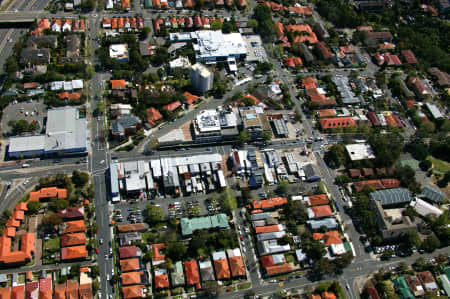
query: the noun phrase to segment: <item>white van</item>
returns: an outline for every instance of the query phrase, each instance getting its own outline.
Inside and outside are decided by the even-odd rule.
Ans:
[[[22,164],[22,168],[29,168],[30,166],[30,164]]]

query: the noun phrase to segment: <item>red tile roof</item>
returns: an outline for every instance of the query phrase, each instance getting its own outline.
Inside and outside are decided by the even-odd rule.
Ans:
[[[91,299],[93,298],[92,289],[92,283],[86,283],[80,285],[79,290],[80,299]]]
[[[52,299],[52,279],[50,278],[43,278],[41,279],[40,280],[40,284],[39,299]]]
[[[327,217],[332,215],[333,213],[329,205],[325,205],[323,206],[317,206],[311,207],[312,212],[313,211],[315,219],[316,218]]]
[[[57,93],[58,97],[62,100],[65,99],[72,100],[76,100],[81,98],[81,93],[79,92],[70,93],[68,92]]]
[[[154,280],[155,278],[155,283],[154,287],[157,289],[167,288],[169,287],[169,283],[168,274],[163,274],[161,275],[155,275]]]
[[[27,258],[27,259],[31,260],[33,255],[35,251],[35,233],[31,233],[27,232],[22,235],[21,244],[21,251],[24,252]]]
[[[11,297],[11,287],[2,287],[4,288],[0,288],[0,299],[10,299]]]
[[[180,107],[181,107],[182,103],[178,100],[176,101],[175,101],[169,104],[162,107],[162,109],[170,111],[174,112],[172,111],[174,111]]]
[[[367,288],[367,292],[369,296],[370,299],[380,299],[380,297],[375,287],[371,286],[370,286],[368,287]]]
[[[402,50],[401,53],[406,62],[406,63],[411,64],[416,64],[418,63],[417,59],[411,50]]]
[[[158,261],[163,261],[165,258],[165,253],[164,255],[165,249],[165,244],[163,243],[159,243],[161,244],[153,244],[152,247],[152,260],[153,262]]]
[[[74,221],[68,221],[62,224],[62,229],[63,227],[62,234],[69,233],[86,232],[86,226],[84,220],[76,220]]]
[[[129,285],[138,284],[142,283],[141,276],[143,272],[129,272],[125,273],[122,273],[121,275],[121,279],[122,285]]]
[[[87,253],[86,246],[82,245],[80,246],[65,247],[61,249],[61,260],[66,260],[83,259],[87,257]]]
[[[229,257],[230,270],[231,270],[232,277],[237,277],[244,276],[247,274],[246,273],[242,257],[240,256]]]
[[[217,279],[220,280],[225,279],[229,279],[230,277],[230,271],[227,259],[221,259],[219,260],[214,260],[214,265],[216,276]]]
[[[4,235],[5,233],[7,237],[14,238],[16,234],[16,228],[11,226],[8,227],[7,226],[4,232]]]
[[[183,93],[184,98],[186,99],[186,104],[187,102],[190,106],[191,105],[196,102],[199,98],[199,97],[190,93],[186,91],[186,92]]]
[[[335,118],[324,118],[319,120],[321,125],[322,129],[330,129],[334,128],[351,127],[355,127],[356,123],[352,117],[337,117]]]
[[[25,285],[17,285],[12,287],[12,293],[11,298],[14,299],[24,299],[25,297]],[[57,299],[56,297],[55,299]]]
[[[325,205],[329,203],[329,200],[326,194],[321,194],[317,195],[312,195],[308,196],[309,202],[311,206],[321,205]]]
[[[334,293],[330,292],[323,292],[322,295],[322,299],[337,299],[336,295]]]
[[[111,84],[111,88],[114,89],[124,89],[126,86],[126,81],[123,79],[119,80],[110,80]]]
[[[130,232],[143,231],[145,228],[145,224],[143,223],[138,223],[134,224],[127,224],[119,225],[117,226],[117,230],[122,233],[126,232]]]
[[[123,0],[121,1],[122,5],[122,8],[129,8],[131,7],[130,2],[130,0]]]
[[[329,117],[336,116],[336,111],[333,109],[321,109],[319,112],[319,117]]]
[[[133,286],[122,287],[123,298],[126,299],[139,298],[143,298],[144,296],[144,288],[146,288],[142,285],[137,285]]]
[[[78,282],[73,280],[67,280],[66,285],[66,297],[69,299],[74,299],[78,298]]]
[[[335,230],[331,231],[329,231],[325,233],[314,233],[313,235],[313,239],[316,240],[323,240],[325,245],[328,246],[334,244],[339,244],[343,243],[343,242],[339,235],[339,232]]]
[[[365,181],[361,181],[353,183],[354,189],[355,187],[356,192],[360,192],[363,191],[366,186],[369,186],[375,189],[376,190],[385,188],[384,187],[381,181],[382,180],[367,180]]]
[[[293,271],[293,269],[292,265],[288,263],[283,263],[285,264],[271,266],[269,267],[265,267],[265,270],[268,276],[279,275],[279,274],[288,273],[292,271]]]
[[[26,202],[20,202],[16,205],[15,210],[20,210],[25,211],[29,210],[27,208],[27,206]]]
[[[56,284],[54,290],[54,299],[66,299],[66,293],[65,295],[66,285],[64,284]]]
[[[135,259],[130,259],[120,260],[120,267],[122,272],[135,271],[140,269],[139,259],[137,258],[133,258]]]
[[[258,201],[256,200],[252,201],[253,209],[263,209],[263,210],[267,209],[271,209],[280,207],[287,203],[287,198],[278,197],[276,198],[272,198],[265,200]]]
[[[34,298],[38,298],[39,292],[39,285],[38,281],[33,281],[26,284],[26,298],[29,299]]]
[[[311,44],[317,43],[318,41],[316,34],[314,33],[309,25],[305,24],[297,24],[293,25],[289,25],[285,26],[286,30],[290,32],[298,32],[303,34],[297,35],[296,34],[293,41],[297,43],[297,42],[301,43],[308,42]]]
[[[159,111],[153,107],[151,107],[146,110],[147,114],[147,121],[151,126],[155,126],[156,122],[161,119],[163,118],[163,117]]]
[[[372,26],[358,26],[357,29],[359,31],[373,31],[373,30]]]
[[[85,233],[76,233],[72,234],[66,234],[61,236],[61,247],[64,247],[78,245],[84,245],[87,243],[87,239]]]
[[[40,200],[43,199],[54,198],[63,199],[67,198],[67,190],[65,189],[60,189],[56,187],[50,187],[46,188],[41,188],[39,191],[31,192],[29,196],[29,200],[34,201]]]
[[[321,41],[317,43],[316,46],[323,59],[329,59],[334,56],[333,55],[329,50],[326,45],[325,42]]]
[[[23,84],[24,89],[28,89],[37,88],[37,82],[28,82]]]
[[[281,230],[279,225],[277,223],[276,225],[262,226],[255,227],[255,230],[256,234],[265,233],[277,232]]]
[[[199,273],[198,269],[197,262],[196,260],[190,260],[192,261],[188,261],[184,262],[184,265],[186,277],[186,282],[188,286],[195,285],[197,289],[201,289]]]
[[[82,206],[78,206],[80,207],[70,207],[66,209],[62,210],[59,210],[58,213],[60,215],[64,218],[84,218],[84,207]]]
[[[138,247],[134,246],[128,246],[124,247],[120,247],[119,249],[119,253],[120,259],[124,259],[129,258],[136,257],[140,256],[140,250]]]

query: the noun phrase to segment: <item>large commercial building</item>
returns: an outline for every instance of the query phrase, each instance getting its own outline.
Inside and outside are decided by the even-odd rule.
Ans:
[[[218,62],[227,62],[231,71],[237,70],[236,64],[236,60],[244,60],[247,56],[247,45],[240,33],[235,33],[223,34],[220,30],[216,31],[208,30],[203,30],[187,33],[170,33],[169,36],[171,42],[179,42],[192,41],[195,53],[196,61],[208,64],[214,64]]]
[[[232,111],[218,110],[203,110],[197,115],[193,124],[193,128],[195,140],[196,143],[203,142],[216,142],[233,139],[239,135],[238,126],[238,122],[236,114]]]
[[[191,67],[190,76],[191,84],[194,89],[195,90],[200,93],[203,94],[212,89],[213,85],[214,77],[214,73],[208,69],[208,68],[198,62]]]
[[[64,156],[76,154],[82,154],[87,152],[87,122],[86,118],[80,117],[79,108],[69,106],[48,110],[46,127],[46,131],[45,135],[18,137],[11,138],[8,151],[9,157],[17,158],[22,157],[45,156]]]

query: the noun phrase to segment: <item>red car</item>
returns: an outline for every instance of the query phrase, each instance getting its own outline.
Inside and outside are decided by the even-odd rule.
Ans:
[[[279,281],[285,281],[287,279],[283,278],[280,278]]]
[[[240,240],[243,241],[244,240],[243,236],[240,236]]]
[[[234,291],[230,288],[229,288],[225,291],[229,292]]]
[[[99,249],[97,247],[96,252],[97,255],[99,253]]]

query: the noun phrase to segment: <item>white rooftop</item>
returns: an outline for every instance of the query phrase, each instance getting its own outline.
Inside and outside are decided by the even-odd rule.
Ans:
[[[205,132],[220,131],[220,122],[218,114],[215,110],[202,110],[196,117],[196,121],[198,128],[200,132]]]
[[[358,143],[356,144],[352,144],[346,145],[346,148],[351,160],[354,161],[368,159],[374,159],[375,157],[374,153],[372,150],[370,145],[366,143]]]
[[[203,30],[201,31],[196,31],[191,33],[191,38],[197,39],[197,43],[193,45],[196,56],[196,60],[199,61],[207,60],[211,57],[225,57],[245,55],[247,54],[247,46],[240,33],[234,33],[224,34],[220,31]]]
[[[425,216],[431,214],[437,216],[443,215],[443,211],[431,204],[419,198],[416,198],[415,201],[411,201],[410,206],[412,206],[421,216]]]
[[[15,152],[36,151],[41,150],[44,148],[45,142],[45,135],[33,135],[35,136],[19,137],[12,137],[10,138],[9,147],[9,152]]]
[[[114,44],[109,46],[109,54],[111,58],[118,58],[129,55],[128,54],[128,48],[127,44]]]
[[[345,253],[346,253],[346,251],[345,247],[343,243],[339,243],[341,244],[331,244],[330,247],[333,255],[341,255]]]

